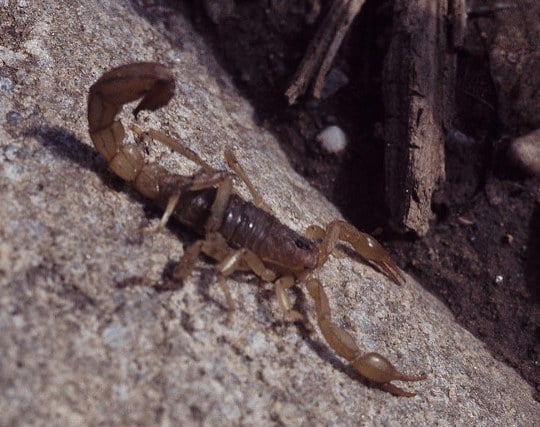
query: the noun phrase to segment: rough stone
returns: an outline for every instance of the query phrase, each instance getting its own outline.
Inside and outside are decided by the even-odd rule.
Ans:
[[[352,331],[363,348],[383,353],[400,368],[410,373],[425,372],[428,380],[404,386],[419,393],[415,398],[397,398],[363,383],[327,348],[318,332],[308,337],[301,328],[284,321],[270,284],[260,284],[248,273],[227,280],[237,305],[234,323],[228,326],[223,294],[213,285],[212,264],[200,259],[192,276],[178,292],[159,292],[142,284],[160,281],[170,261],[177,260],[196,236],[174,224],[158,235],[139,237],[138,228],[158,221],[159,214],[131,189],[111,174],[93,148],[87,132],[86,99],[88,87],[108,68],[131,61],[150,60],[169,64],[178,80],[178,93],[170,105],[155,114],[141,114],[139,124],[158,128],[178,137],[214,165],[223,166],[222,149],[232,147],[277,216],[298,231],[313,223],[323,224],[338,216],[337,211],[291,169],[271,134],[255,125],[252,108],[243,100],[184,17],[155,4],[148,11],[132,2],[72,1],[69,8],[60,2],[44,0],[37,2],[13,2],[0,9],[0,218],[0,350],[0,412],[2,425],[276,425],[418,425],[529,425],[540,416],[539,404],[532,399],[532,389],[511,369],[492,358],[479,341],[455,323],[447,309],[411,278],[399,288],[368,266],[347,258],[331,259],[319,275],[329,293],[336,321]],[[150,156],[184,174],[194,170],[188,162],[149,146]],[[302,286],[295,294],[300,309],[313,319],[313,306]]]

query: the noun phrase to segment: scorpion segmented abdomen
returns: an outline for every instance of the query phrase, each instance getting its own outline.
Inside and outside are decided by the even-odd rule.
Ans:
[[[244,201],[237,195],[232,195],[227,208],[219,231],[231,246],[238,248],[246,248],[258,255],[265,264],[279,272],[301,272],[307,269],[312,269],[316,266],[317,254],[317,248],[312,242],[281,223],[274,217],[251,203]]]

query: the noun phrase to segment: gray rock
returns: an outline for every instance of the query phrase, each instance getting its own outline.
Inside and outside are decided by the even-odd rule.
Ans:
[[[170,65],[178,80],[177,94],[169,106],[154,114],[140,114],[139,123],[174,134],[215,166],[223,166],[222,149],[232,147],[278,218],[298,231],[313,223],[323,224],[339,216],[336,210],[292,170],[272,135],[254,124],[251,106],[243,100],[183,16],[153,6],[156,16],[139,16],[131,2],[71,1],[69,9],[61,2],[46,0],[1,7],[0,162],[0,342],[0,409],[1,425],[275,425],[308,425],[314,422],[323,425],[529,425],[540,416],[539,404],[531,398],[532,389],[511,369],[492,358],[481,343],[455,323],[447,309],[412,279],[399,288],[368,266],[346,258],[331,259],[318,274],[328,291],[336,322],[349,328],[363,348],[383,353],[403,371],[427,373],[427,381],[404,386],[419,393],[415,398],[397,398],[352,378],[318,333],[306,338],[296,326],[284,322],[270,284],[259,284],[249,273],[228,280],[237,308],[233,325],[227,325],[223,296],[207,273],[212,265],[200,259],[192,277],[177,292],[157,292],[151,287],[134,285],[160,281],[169,260],[177,260],[195,236],[178,227],[139,239],[138,228],[159,218],[136,193],[110,174],[92,146],[86,128],[86,97],[88,88],[105,70],[122,63],[149,59]],[[195,170],[188,162],[150,146],[150,155],[183,174]],[[313,306],[304,290],[297,292],[300,307],[313,319]],[[167,25],[155,19],[167,15]]]

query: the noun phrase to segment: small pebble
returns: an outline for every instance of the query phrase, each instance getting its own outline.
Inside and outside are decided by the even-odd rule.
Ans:
[[[343,151],[347,144],[347,138],[345,134],[342,129],[337,126],[333,125],[326,128],[318,134],[317,139],[325,150],[330,153],[337,154]]]
[[[507,61],[512,64],[516,64],[518,61],[518,56],[516,53],[512,52],[511,52],[507,54]]]
[[[471,143],[472,141],[463,133],[458,130],[452,129],[445,136],[445,143],[448,144],[467,145]]]
[[[540,176],[540,129],[537,130],[515,139],[511,144],[508,153],[508,155],[511,161],[524,172],[533,176]]]
[[[457,222],[462,225],[468,226],[476,224],[475,223],[475,221],[467,218],[465,217],[460,216],[458,217],[457,218]]]
[[[323,89],[322,88],[321,98],[325,99],[333,95],[340,89],[349,83],[349,80],[346,74],[338,68],[334,67],[330,71],[326,77]]]

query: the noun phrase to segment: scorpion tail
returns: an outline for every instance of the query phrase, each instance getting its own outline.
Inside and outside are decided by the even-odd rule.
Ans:
[[[112,126],[118,113],[124,104],[143,98],[134,111],[135,116],[144,109],[153,110],[166,105],[173,95],[175,86],[174,78],[168,68],[160,64],[147,62],[119,66],[107,72],[90,88],[88,100],[88,113],[89,129],[91,134]]]

